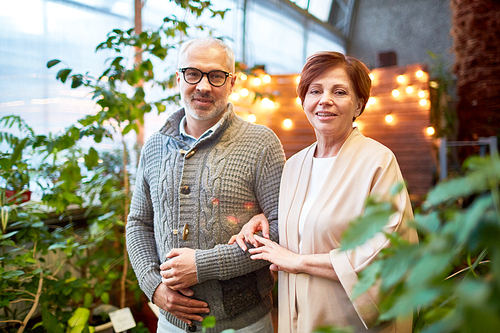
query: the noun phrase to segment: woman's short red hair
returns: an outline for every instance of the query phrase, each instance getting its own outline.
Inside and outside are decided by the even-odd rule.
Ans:
[[[364,110],[370,96],[371,85],[371,81],[368,68],[360,61],[354,57],[346,56],[342,53],[330,51],[325,51],[316,53],[308,57],[301,73],[301,77],[300,82],[297,88],[297,92],[303,104],[308,89],[311,83],[328,69],[339,67],[343,68],[346,72],[354,88],[357,97],[364,102],[359,116]]]

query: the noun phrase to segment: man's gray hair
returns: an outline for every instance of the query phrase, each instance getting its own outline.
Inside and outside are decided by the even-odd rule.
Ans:
[[[200,47],[205,47],[207,48],[215,46],[220,48],[224,50],[227,56],[228,67],[233,74],[235,71],[235,58],[233,50],[224,42],[222,40],[212,37],[203,37],[201,38],[192,39],[183,43],[182,43],[178,57],[178,68],[181,68],[181,63],[184,58],[187,51],[190,47],[194,45]]]

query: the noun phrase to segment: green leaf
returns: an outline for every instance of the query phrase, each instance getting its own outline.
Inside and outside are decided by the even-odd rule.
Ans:
[[[105,304],[109,304],[110,300],[110,296],[108,292],[103,292],[103,293],[100,297],[101,301]]]
[[[78,75],[74,75],[70,78],[72,78],[71,88],[76,88],[82,85],[83,83],[82,77]]]
[[[15,231],[8,233],[0,236],[0,239],[6,239],[11,237],[18,233],[20,231]]]
[[[438,213],[434,211],[428,214],[419,214],[415,215],[415,221],[420,231],[431,232],[437,232],[440,227],[440,221]]]
[[[92,305],[94,298],[92,294],[87,292],[84,296],[84,302],[83,304],[85,308],[90,308]]]
[[[213,316],[206,316],[202,322],[202,327],[205,328],[211,328],[215,327],[216,321],[215,317]]]
[[[350,224],[347,230],[342,234],[341,245],[342,250],[354,249],[355,247],[363,244],[378,233],[381,232],[383,227],[388,223],[390,216],[394,213],[389,203],[381,203],[375,204],[371,203],[366,206],[365,213]]]
[[[56,333],[64,333],[63,327],[62,326],[59,322],[58,318],[53,315],[48,309],[47,305],[42,304],[42,311],[41,309],[43,326],[47,332]]]
[[[85,165],[89,170],[97,166],[99,162],[99,155],[97,151],[92,147],[91,147],[88,152],[84,157]]]
[[[68,325],[73,328],[74,327],[81,326],[85,326],[87,323],[89,319],[90,315],[90,310],[86,308],[80,307],[75,310],[75,311],[72,316],[68,321]]]
[[[360,277],[353,289],[352,299],[356,299],[360,295],[367,291],[372,285],[374,285],[379,275],[382,265],[382,261],[374,261],[360,273]]]
[[[69,74],[70,74],[72,70],[67,68],[59,71],[56,76],[56,79],[60,79],[61,81],[61,82],[65,83]]]
[[[418,251],[418,245],[409,245],[407,246],[401,246],[396,249],[393,255],[386,258],[384,258],[380,274],[382,280],[381,285],[382,290],[387,290],[395,285],[402,280],[405,275],[411,272],[411,268],[415,265],[415,260],[419,258],[417,257]]]
[[[386,320],[392,320],[398,317],[407,315],[415,309],[419,307],[428,305],[436,298],[441,295],[441,290],[435,288],[431,288],[427,289],[420,288],[407,291],[398,297],[394,303],[388,310],[380,314],[379,320],[385,321]]]
[[[60,60],[56,59],[54,59],[47,62],[47,68],[50,68],[58,64],[59,62],[60,64]]]
[[[405,187],[405,183],[403,182],[399,182],[395,184],[390,188],[390,196],[393,197],[395,196],[402,191]]]

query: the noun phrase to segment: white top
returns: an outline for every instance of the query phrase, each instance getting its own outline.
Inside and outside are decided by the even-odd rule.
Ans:
[[[317,158],[313,157],[312,170],[310,177],[307,191],[305,200],[300,214],[299,221],[299,250],[302,254],[302,236],[307,216],[312,207],[313,203],[317,198],[320,194],[321,187],[325,182],[325,177],[328,173],[333,165],[336,158],[336,156],[332,157],[322,158]]]

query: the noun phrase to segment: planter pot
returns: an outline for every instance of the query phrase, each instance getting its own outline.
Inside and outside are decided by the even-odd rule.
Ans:
[[[97,326],[95,326],[95,332],[106,333],[114,333],[113,325],[111,321],[110,322]]]
[[[27,190],[22,193],[20,197],[21,203],[23,203],[29,201],[31,198],[31,191]],[[14,199],[8,199],[15,196],[17,192],[13,190],[6,190],[5,193],[5,195],[7,199],[7,201],[11,201]]]

